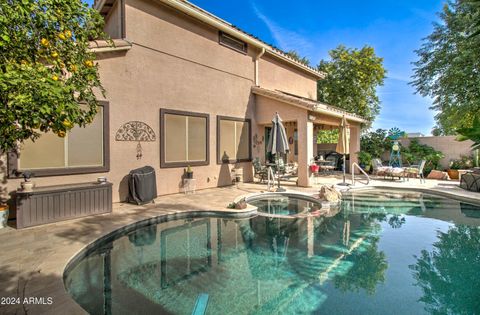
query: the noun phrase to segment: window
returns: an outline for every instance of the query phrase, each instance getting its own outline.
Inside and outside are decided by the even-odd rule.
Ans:
[[[161,133],[161,147],[160,151],[161,161],[161,167],[179,167],[205,165],[209,165],[209,115],[196,113],[178,111],[174,110],[161,109],[160,113]]]
[[[231,163],[249,161],[251,160],[251,145],[250,141],[251,137],[251,119],[244,119],[221,116],[217,116],[217,163],[220,164],[227,161]]]
[[[25,141],[20,148],[18,156],[12,152],[9,157],[9,173],[11,177],[16,177],[18,173],[26,170],[30,170],[37,176],[62,175],[102,172],[109,171],[109,162],[108,113],[108,102],[100,102],[97,114],[92,123],[83,128],[78,126],[69,131],[64,138],[59,137],[53,133],[48,133],[44,134],[34,142],[29,140]]]
[[[220,31],[219,34],[219,43],[222,45],[230,48],[243,53],[246,54],[248,48],[247,43],[244,42],[236,38],[225,33]]]

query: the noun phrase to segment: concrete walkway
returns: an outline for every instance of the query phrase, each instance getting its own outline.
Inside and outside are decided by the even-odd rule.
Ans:
[[[225,213],[238,212],[242,210],[232,210],[225,208],[229,203],[239,196],[257,192],[266,191],[266,185],[254,183],[243,183],[236,187],[215,188],[198,191],[193,195],[176,194],[157,198],[155,204],[140,206],[119,203],[115,204],[112,214],[93,216],[20,230],[9,227],[0,230],[0,297],[9,298],[8,305],[0,305],[0,314],[85,314],[82,308],[73,301],[65,290],[63,282],[63,271],[70,260],[87,245],[115,230],[135,222],[168,214],[175,214],[190,211],[201,211]],[[463,191],[458,187],[458,183],[441,182],[428,180],[424,185],[417,180],[404,181],[374,180],[367,187],[407,188],[432,191],[438,193],[456,195],[480,203],[480,194]],[[319,179],[318,184],[311,188],[297,188],[294,182],[282,183],[287,189],[315,194],[321,184],[334,184],[340,181],[339,177],[332,176]],[[365,185],[358,183],[353,189],[365,188]],[[36,301],[28,299],[37,297]]]

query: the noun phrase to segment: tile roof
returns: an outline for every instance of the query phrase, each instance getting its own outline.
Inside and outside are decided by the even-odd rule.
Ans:
[[[294,105],[298,106],[303,107],[308,110],[316,112],[321,112],[329,114],[338,117],[342,117],[344,114],[348,120],[364,123],[368,122],[362,117],[353,113],[351,113],[337,107],[327,104],[308,98],[285,92],[278,90],[271,90],[263,88],[256,86],[252,87],[252,93],[285,102]]]

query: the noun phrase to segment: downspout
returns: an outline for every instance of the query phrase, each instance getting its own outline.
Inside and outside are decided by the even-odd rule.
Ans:
[[[254,61],[255,67],[255,86],[259,86],[259,59],[263,56],[265,52],[265,48],[262,47],[260,53],[256,56]]]

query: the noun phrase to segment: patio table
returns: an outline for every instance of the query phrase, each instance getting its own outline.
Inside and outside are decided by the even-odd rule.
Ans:
[[[318,160],[314,162],[320,167],[320,173],[322,173],[327,174],[327,173],[332,171],[335,169],[334,162],[335,161],[323,160]]]

